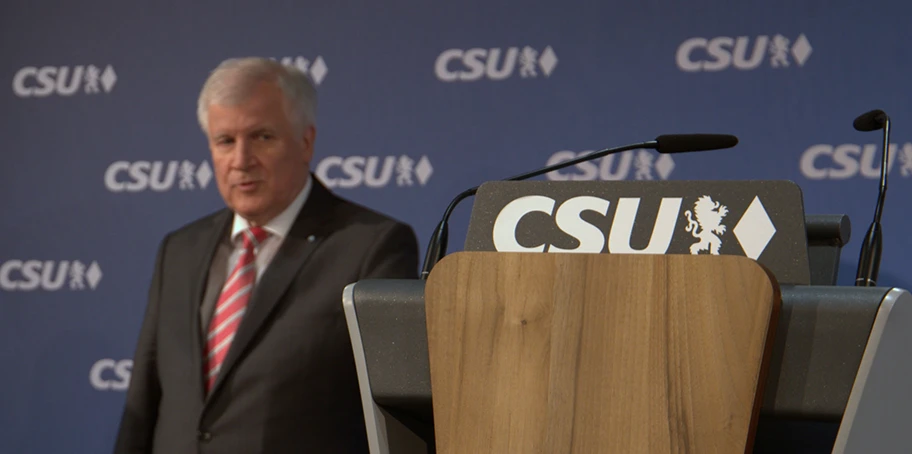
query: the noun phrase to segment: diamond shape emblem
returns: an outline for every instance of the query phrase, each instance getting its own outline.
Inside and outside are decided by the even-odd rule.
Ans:
[[[115,84],[117,80],[117,76],[112,66],[108,65],[105,69],[100,78],[100,80],[105,91],[106,92],[110,92]]]
[[[674,168],[675,164],[673,160],[669,154],[661,154],[655,163],[654,167],[655,173],[663,180],[667,180]]]
[[[310,68],[310,75],[312,79],[316,85],[320,85],[322,81],[325,77],[328,71],[328,68],[321,56],[318,56],[313,63]]]
[[[205,189],[211,180],[213,173],[212,169],[208,162],[204,160],[198,167],[195,175],[200,188]]]
[[[755,196],[748,208],[733,230],[735,236],[741,245],[747,257],[757,260],[761,255],[777,231],[758,196]]]
[[[89,267],[85,275],[87,281],[90,287],[94,290],[97,286],[102,278],[103,274],[100,267],[96,261],[93,261]]]
[[[554,51],[551,46],[547,46],[545,50],[542,53],[539,59],[539,65],[546,77],[550,76],[557,64],[558,60]]]
[[[810,56],[813,50],[812,47],[804,34],[801,34],[796,40],[791,49],[792,55],[799,66],[803,66]]]
[[[414,170],[415,174],[419,181],[422,186],[426,184],[433,172],[433,169],[427,156],[425,154],[419,161]]]

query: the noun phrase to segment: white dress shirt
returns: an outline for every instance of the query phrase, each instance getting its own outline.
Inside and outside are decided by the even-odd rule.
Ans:
[[[270,263],[290,230],[301,208],[309,196],[312,185],[312,177],[308,177],[307,183],[298,195],[286,209],[262,227],[270,233],[269,237],[261,243],[255,252],[256,258],[257,281],[259,281],[263,273]],[[239,214],[235,213],[231,233],[231,240],[234,248],[227,262],[225,276],[229,276],[238,260],[243,249],[242,232],[250,226],[249,222]]]

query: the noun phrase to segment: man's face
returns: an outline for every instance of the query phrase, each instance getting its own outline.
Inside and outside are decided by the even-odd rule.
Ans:
[[[260,83],[244,102],[238,105],[210,105],[208,109],[208,137],[219,191],[228,207],[254,224],[262,225],[283,211],[294,199],[307,181],[316,130],[312,126],[298,134],[287,117],[281,92],[274,84]]]

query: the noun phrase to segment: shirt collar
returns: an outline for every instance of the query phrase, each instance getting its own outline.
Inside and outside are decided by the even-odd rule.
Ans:
[[[309,196],[312,185],[312,176],[308,176],[307,182],[304,187],[298,195],[286,209],[263,226],[272,236],[276,236],[281,239],[285,237],[288,233],[301,208]],[[239,214],[235,213],[232,227],[231,236],[232,242],[236,241],[239,235],[245,230],[249,228],[249,222]]]

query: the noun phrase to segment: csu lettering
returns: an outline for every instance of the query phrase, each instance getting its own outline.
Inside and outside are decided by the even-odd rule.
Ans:
[[[547,179],[559,181],[570,180],[623,180],[632,177],[637,180],[649,180],[658,179],[667,180],[675,167],[675,163],[669,154],[661,154],[657,156],[654,152],[643,149],[635,151],[631,150],[617,155],[610,155],[590,161],[582,162],[565,170],[552,171],[545,175]],[[594,153],[593,149],[578,153],[568,150],[562,150],[552,155],[548,160],[546,165],[550,166],[582,156]]]
[[[777,34],[771,37],[763,34],[752,39],[748,36],[730,37],[717,37],[709,39],[698,37],[688,39],[679,46],[676,53],[676,61],[678,68],[685,72],[720,71],[733,67],[742,70],[754,70],[766,61],[766,55],[770,56],[769,63],[772,68],[788,68],[794,63],[799,67],[805,64],[813,50],[805,34],[800,34],[794,41],[783,35]]]
[[[118,161],[111,164],[107,169],[104,176],[105,185],[110,192],[137,192],[147,190],[162,192],[172,189],[177,181],[180,190],[206,189],[213,175],[211,167],[207,161],[203,161],[199,165],[186,161],[138,161],[134,162]]]
[[[133,360],[127,359],[117,361],[110,359],[103,359],[96,362],[92,367],[89,374],[90,383],[95,389],[100,391],[109,390],[122,391],[128,388],[132,370]]]
[[[511,77],[518,68],[519,76],[523,78],[536,78],[541,74],[548,78],[556,67],[558,60],[554,51],[549,45],[541,52],[529,46],[521,47],[510,47],[505,50],[498,48],[449,49],[442,52],[436,60],[434,66],[435,74],[439,80],[444,82],[467,81],[476,81],[485,77],[490,80],[503,80]]]
[[[372,188],[387,187],[392,181],[398,186],[426,185],[432,173],[433,169],[427,156],[423,156],[417,161],[407,155],[382,157],[374,156],[350,156],[346,157],[330,156],[323,159],[315,168],[315,173],[326,186],[332,188],[355,188],[363,185]]]
[[[109,93],[118,79],[112,65],[107,65],[104,70],[94,65],[79,65],[71,68],[66,66],[58,67],[49,66],[39,67],[23,67],[14,76],[12,85],[14,93],[20,97],[45,97],[54,94],[65,96],[71,96],[82,90],[88,94],[105,92]]]
[[[840,180],[860,176],[870,179],[876,179],[880,177],[881,145],[867,144],[863,146],[856,144],[843,144],[834,146],[827,144],[818,144],[810,147],[803,153],[800,162],[800,170],[806,178],[815,180],[826,179]],[[912,176],[912,143],[905,143],[901,147],[897,144],[890,144],[889,148],[888,173],[892,171],[899,160],[901,176],[906,177]]]
[[[634,249],[629,245],[641,198],[619,198],[613,220],[607,237],[598,227],[584,220],[580,214],[585,211],[592,211],[603,216],[607,215],[611,202],[597,197],[587,196],[579,196],[568,199],[555,209],[556,201],[550,197],[535,195],[518,198],[508,203],[500,212],[494,222],[493,235],[495,250],[507,252],[549,252],[598,253],[603,251],[607,240],[608,252],[616,253],[665,254],[671,244],[683,198],[662,198],[657,216],[648,245],[643,249]],[[576,239],[579,243],[577,247],[566,249],[554,246],[548,242],[532,246],[522,246],[516,238],[517,226],[522,218],[533,212],[540,212],[552,217],[558,229]]]
[[[87,265],[78,260],[73,261],[65,260],[59,262],[47,260],[9,260],[0,264],[0,288],[9,291],[31,291],[40,289],[48,291],[55,291],[67,288],[74,290],[95,289],[98,285],[102,277],[102,272],[98,263],[94,261]]]

